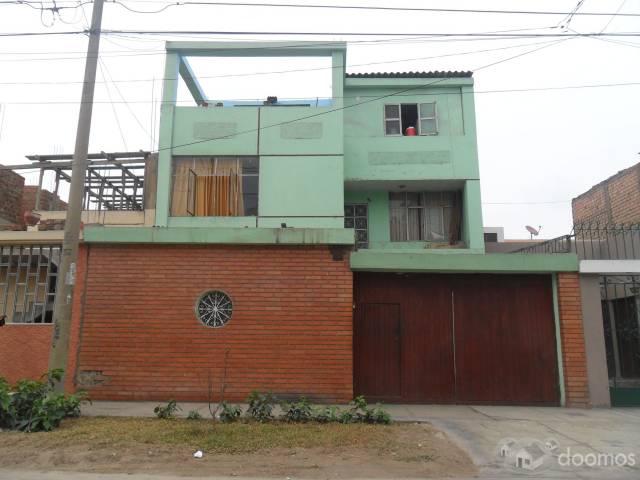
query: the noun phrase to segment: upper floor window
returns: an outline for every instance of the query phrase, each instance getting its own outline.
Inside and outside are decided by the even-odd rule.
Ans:
[[[436,102],[424,103],[388,104],[384,105],[385,135],[393,136],[432,135],[437,135],[438,131]]]
[[[257,157],[220,157],[198,156],[186,157],[178,156],[173,158],[173,182],[171,204],[171,216],[256,216],[258,212],[258,189],[259,161]]]
[[[413,241],[448,242],[453,244],[460,239],[460,231],[461,209],[458,191],[444,191],[440,192],[389,192],[390,214],[390,236],[392,242]]]

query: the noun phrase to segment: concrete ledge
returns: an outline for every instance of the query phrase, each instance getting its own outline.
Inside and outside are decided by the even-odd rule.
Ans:
[[[185,244],[287,244],[348,245],[353,245],[355,241],[354,229],[333,228],[316,229],[306,228],[215,228],[147,227],[113,227],[87,226],[84,230],[84,242],[89,243],[162,243]]]
[[[581,260],[579,269],[580,273],[614,274],[620,274],[625,273],[636,274],[640,273],[640,260]]]
[[[428,251],[412,253],[375,250],[360,250],[351,254],[351,269],[355,271],[432,272],[502,273],[533,273],[578,272],[578,260],[576,254],[488,254],[466,253],[446,254],[436,254]]]
[[[31,245],[36,244],[62,244],[64,236],[64,231],[58,230],[51,230],[47,231],[0,231],[0,244],[27,244]]]

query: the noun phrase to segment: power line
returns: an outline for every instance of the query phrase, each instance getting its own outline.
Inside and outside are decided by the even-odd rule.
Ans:
[[[504,205],[544,205],[563,204],[570,203],[572,200],[560,200],[556,201],[534,201],[530,202],[526,201],[506,202],[480,202],[484,205],[495,205],[499,206]]]
[[[557,40],[547,41],[542,42],[534,42],[523,44],[512,45],[488,49],[484,49],[429,56],[425,57],[416,57],[363,63],[346,65],[345,68],[387,64],[426,60],[466,55],[477,53],[484,53],[551,43]],[[339,67],[329,66],[323,67],[304,68],[273,71],[267,71],[248,73],[226,74],[207,76],[198,76],[198,79],[227,78],[276,74],[295,73],[311,71],[331,70]],[[0,85],[12,85],[16,84],[23,85],[80,84],[84,82],[80,81],[34,81],[32,82],[0,82]],[[113,80],[113,82],[124,83],[128,83],[147,82],[152,80],[148,78],[140,79]],[[158,80],[165,80],[163,78]]]
[[[222,31],[214,30],[210,31],[194,30],[124,30],[106,29],[101,32],[106,35],[121,34],[150,35],[218,35],[241,36],[251,35],[268,36],[336,36],[391,37],[416,37],[425,36],[437,38],[453,38],[457,37],[478,38],[499,38],[503,39],[516,38],[530,38],[547,37],[552,38],[575,37],[575,34],[563,32],[557,33],[538,33],[522,34],[514,33],[506,35],[501,33],[458,32],[454,33],[396,32],[314,32],[304,31]],[[0,37],[49,36],[88,34],[89,30],[79,31],[57,31],[35,32],[0,32]],[[583,37],[640,37],[640,32],[593,32],[589,33],[582,33],[576,36]],[[258,48],[271,48],[267,46]]]
[[[356,40],[349,40],[348,44],[362,46],[386,44],[394,44],[428,42],[446,42],[504,40],[519,38],[527,38],[526,34],[519,37],[511,37],[514,32],[526,32],[551,29],[556,27],[549,26],[545,27],[516,29],[487,32],[474,32],[480,34],[503,34],[504,36],[481,38],[434,38],[434,35],[425,34],[399,38]],[[247,50],[253,51],[276,50],[284,48],[304,48],[308,46],[308,42],[293,42],[289,44],[282,42],[278,45],[249,45],[242,47]],[[137,34],[121,33],[114,31],[109,34],[118,38],[139,41],[163,42],[163,39],[153,40],[144,37],[140,38],[132,36]],[[319,41],[314,43],[315,46],[335,46],[344,42],[332,40],[323,42]],[[149,52],[153,54],[166,54],[165,48],[152,50],[136,49],[128,49],[138,52]],[[75,57],[68,57],[48,58],[44,60],[87,59],[86,55]],[[81,52],[22,52],[24,54],[44,55],[51,53],[83,53]],[[232,38],[216,37],[205,40],[221,40],[225,41],[232,40],[238,41]],[[238,40],[244,42],[257,41],[262,43],[263,39],[251,39],[243,38]],[[179,38],[189,37],[187,34],[180,33],[173,35]],[[202,40],[200,36],[191,35],[190,37]],[[25,61],[40,61],[39,57]],[[6,52],[6,54],[20,54],[21,52]],[[231,48],[222,48],[218,50],[234,50]],[[80,32],[70,32],[84,34],[87,30]],[[13,60],[0,60],[1,61],[15,61]],[[44,31],[43,35],[48,34]]]
[[[113,0],[105,2],[120,5],[129,10],[136,13],[160,13],[167,8],[175,6],[211,6],[244,7],[288,8],[305,9],[317,9],[394,12],[413,12],[446,13],[522,15],[563,16],[570,18],[574,16],[609,16],[614,15],[628,17],[639,17],[640,13],[580,12],[575,8],[571,11],[527,10],[485,9],[447,8],[423,7],[406,7],[372,6],[333,4],[309,4],[262,2],[260,3],[238,2],[206,1],[194,1],[190,0],[173,2],[158,0],[128,0],[132,3],[153,3],[166,4],[162,9],[155,11],[145,11],[133,9],[120,0]],[[38,1],[21,0],[2,1],[0,4],[12,5],[26,5],[30,6],[41,5]],[[73,6],[59,8],[78,8]],[[578,6],[584,2],[581,0]]]
[[[109,102],[108,102],[111,106],[112,110],[125,151],[129,151],[127,145],[120,121],[119,117],[116,110],[115,105],[112,99],[108,83],[107,84],[102,61],[98,56],[99,67],[101,75],[104,81],[107,94],[109,98]]]
[[[514,33],[506,35],[502,33],[458,32],[454,33],[396,32],[320,32],[298,31],[216,31],[179,30],[106,30],[102,33],[109,34],[119,33],[143,35],[225,35],[259,35],[270,36],[275,35],[310,36],[362,36],[377,37],[384,36],[393,37],[426,36],[437,38],[462,37],[481,38],[532,38],[545,37],[554,38],[582,36],[603,36],[626,37],[640,37],[640,32],[598,32],[574,34],[565,32],[551,33],[536,33],[522,34]]]
[[[636,82],[629,82],[598,84],[590,84],[558,86],[523,88],[484,90],[469,92],[418,93],[404,94],[393,95],[401,98],[406,96],[415,97],[425,97],[447,95],[468,95],[506,93],[518,93],[571,90],[594,88],[637,86],[640,85],[640,81]],[[81,103],[76,101],[29,101],[25,102],[0,102],[6,105],[66,105],[64,104],[75,105]],[[321,97],[312,97],[313,100],[349,99],[372,98],[379,98],[378,96],[368,95],[353,95],[351,96]],[[150,100],[131,100],[122,102],[114,101],[114,103],[143,104],[152,103]],[[309,101],[309,98],[291,97],[279,97],[280,100],[288,100]],[[249,98],[228,99],[228,101],[261,101],[265,99]],[[178,101],[175,103],[192,104],[192,100]],[[95,101],[94,103],[98,104],[113,103],[112,101]]]

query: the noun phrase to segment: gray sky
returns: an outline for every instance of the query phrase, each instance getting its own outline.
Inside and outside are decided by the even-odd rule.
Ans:
[[[550,237],[567,233],[571,224],[570,199],[606,177],[640,161],[640,85],[522,92],[495,92],[491,91],[600,84],[640,83],[640,36],[609,41],[577,37],[479,71],[474,76],[484,222],[486,226],[505,226],[507,238],[527,237],[524,225],[542,225],[541,236]],[[0,37],[0,96],[2,129],[0,133],[0,164],[25,163],[24,154],[71,153],[74,145],[81,83],[83,76],[86,36]],[[522,33],[550,33],[563,18],[552,16],[266,8],[258,7],[174,6],[159,14],[136,14],[113,2],[105,5],[104,29],[172,30],[281,31],[461,33],[532,29]],[[197,39],[185,36],[103,35],[90,147],[90,152],[153,149],[152,137],[157,139],[158,107],[163,73],[163,42],[169,39]],[[304,36],[303,40],[351,40],[347,57],[348,71],[472,70],[532,50],[551,38],[527,38],[455,41],[431,38],[403,40],[376,37],[377,43],[363,43],[372,37]],[[228,60],[193,62],[194,69],[202,78],[206,92],[211,99],[250,99],[276,95],[282,98],[330,96],[330,73],[328,61],[315,59],[270,59]],[[52,22],[52,15],[24,6],[0,5],[0,32],[82,30],[86,25],[81,9],[65,10]],[[463,1],[361,1],[297,0],[288,3],[342,3],[354,5],[571,11],[578,0]],[[640,32],[640,17],[574,17],[569,25],[574,31]],[[640,13],[640,0],[586,0],[580,11]],[[132,9],[154,11],[166,4],[160,0],[121,0]],[[255,73],[312,68],[317,70],[220,78],[219,75]],[[302,37],[272,36],[267,39],[298,40]],[[223,40],[231,38],[220,35],[198,39]],[[25,175],[31,184],[37,181],[36,173]],[[91,5],[83,6],[87,20],[91,15]],[[71,0],[59,0],[58,5],[73,6]],[[178,98],[190,99],[183,87]],[[20,82],[52,82],[48,84],[26,84]],[[250,35],[233,39],[257,39]]]

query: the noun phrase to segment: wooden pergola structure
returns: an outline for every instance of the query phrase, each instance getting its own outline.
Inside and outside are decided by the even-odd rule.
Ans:
[[[105,152],[88,154],[87,174],[85,180],[85,193],[83,203],[83,210],[145,210],[145,176],[148,181],[150,151],[141,151],[134,152]],[[39,180],[35,206],[40,205],[40,198],[45,172],[50,171],[55,172],[53,199],[58,193],[60,181],[70,182],[72,166],[73,154],[53,154],[51,155],[29,155],[25,157],[33,163],[28,164],[5,166],[0,166],[0,169],[9,169],[15,171],[29,169],[39,169]]]

